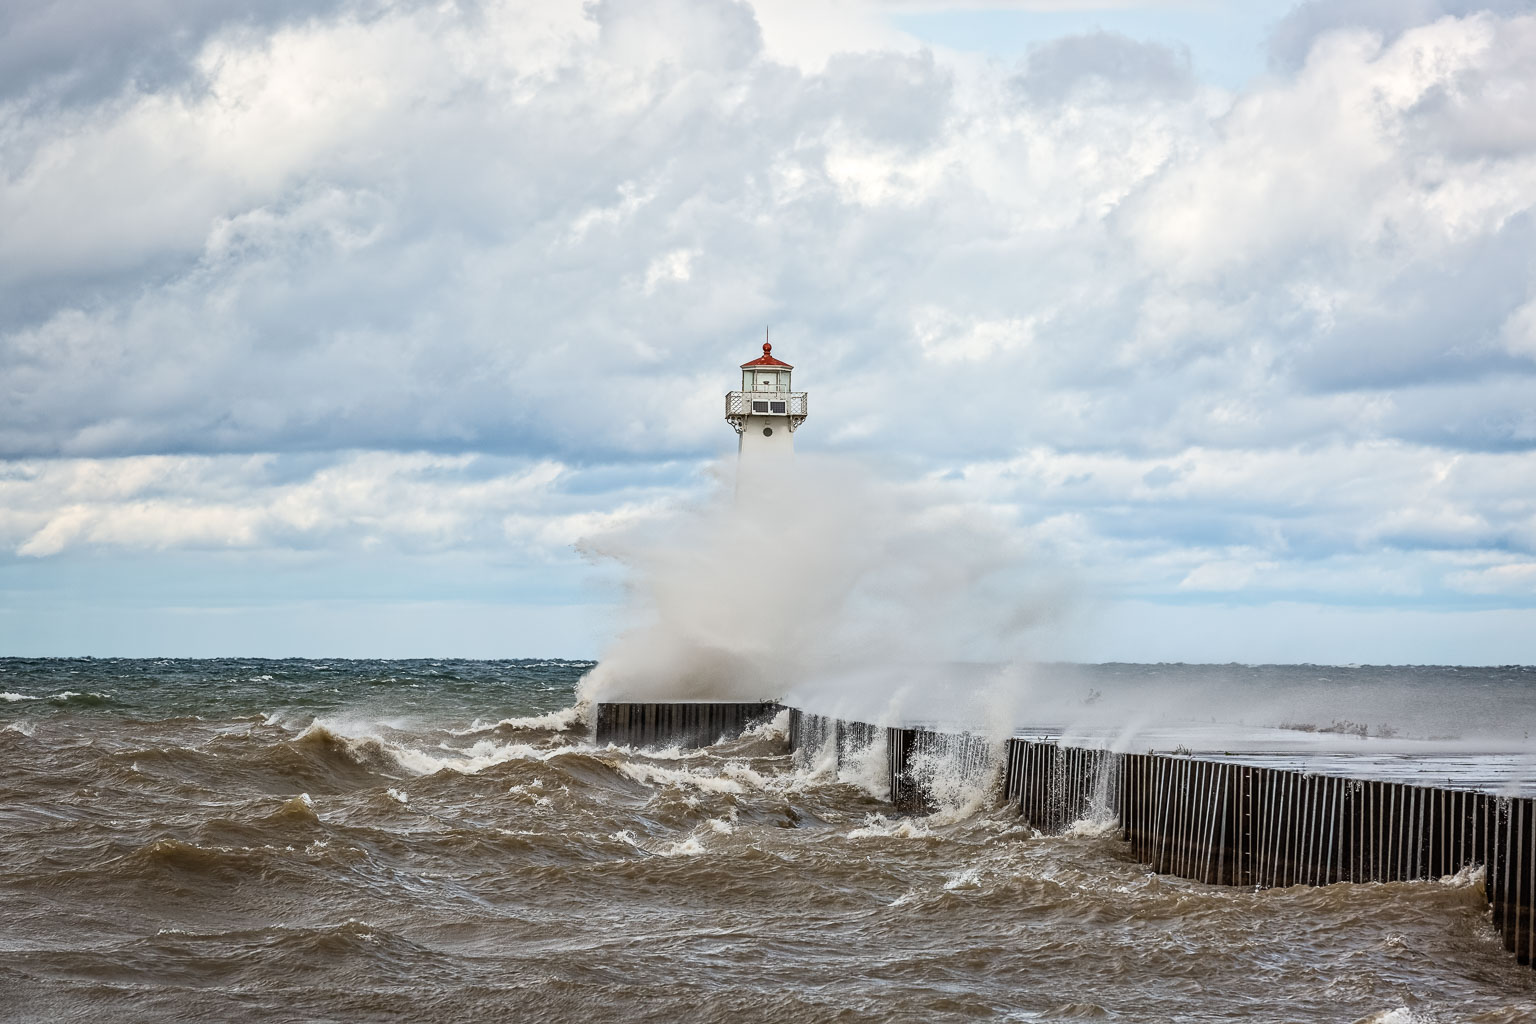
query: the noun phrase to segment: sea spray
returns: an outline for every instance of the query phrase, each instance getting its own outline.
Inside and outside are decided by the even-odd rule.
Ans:
[[[885,729],[874,729],[863,742],[856,740],[839,753],[838,782],[856,787],[870,797],[886,801],[890,798],[888,751]]]
[[[913,790],[913,805],[926,811],[938,822],[949,822],[963,819],[991,806],[996,800],[1002,761],[1002,743],[980,735],[965,733],[940,733],[921,731],[916,733],[906,767],[906,776]]]
[[[909,692],[917,709],[960,690],[950,668],[959,660],[1005,662],[1025,657],[1037,630],[1062,606],[1062,588],[1039,570],[1024,533],[996,512],[967,503],[955,489],[932,479],[902,485],[885,481],[844,460],[802,456],[758,473],[751,487],[735,493],[725,472],[712,500],[660,523],[651,522],[632,533],[585,542],[587,552],[620,560],[630,570],[629,626],[582,682],[582,695],[593,700],[731,700],[793,697],[800,706],[824,708],[845,717],[892,723],[913,709],[892,705],[892,694]]]

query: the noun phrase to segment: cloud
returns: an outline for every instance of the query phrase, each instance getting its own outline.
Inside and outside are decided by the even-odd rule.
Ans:
[[[1536,552],[1536,502],[1530,498],[1529,482],[1536,474],[1536,457],[1531,452],[1452,454],[1432,447],[1374,443],[1264,451],[1189,449],[1171,458],[1135,458],[1116,453],[1063,454],[1041,448],[1007,461],[970,464],[964,471],[964,486],[976,501],[1020,509],[1041,548],[1110,592],[1240,591],[1245,600],[1320,599],[1329,594],[1394,603],[1406,599],[1455,600],[1458,594],[1487,593],[1482,574],[1519,579],[1503,565]]]
[[[105,550],[360,550],[366,542],[419,550],[553,550],[588,531],[659,513],[669,496],[695,493],[697,468],[730,448],[717,403],[766,324],[815,409],[796,443],[884,462],[913,477],[954,475],[1071,555],[1101,586],[1149,594],[1291,594],[1520,600],[1519,573],[1486,574],[1530,551],[1536,419],[1528,398],[1535,368],[1536,18],[1517,5],[1303,4],[1275,30],[1273,71],[1236,93],[1201,84],[1182,49],[1103,32],[1052,40],[1016,63],[925,51],[882,24],[875,5],[835,4],[824,38],[795,1],[276,5],[256,17],[221,4],[96,6],[13,7],[0,32],[0,429],[3,545],[31,559]],[[554,480],[517,490],[537,466],[560,467]],[[1482,561],[1451,566],[1434,558],[1469,551]],[[605,473],[650,483],[597,485]]]
[[[1536,562],[1526,561],[1484,567],[1455,574],[1455,581],[1460,588],[1471,593],[1484,594],[1510,594],[1528,597],[1536,590]]]
[[[1374,32],[1389,43],[1411,29],[1447,18],[1460,18],[1486,11],[1507,18],[1530,12],[1528,0],[1306,0],[1281,19],[1271,31],[1269,49],[1271,63],[1280,71],[1293,70],[1304,63],[1312,47],[1320,37],[1342,30],[1361,29]]]
[[[212,35],[233,29],[263,33],[282,25],[330,15],[349,7],[361,10],[373,5],[352,4],[339,0],[279,0],[254,6],[229,0],[109,0],[17,0],[0,13],[0,97],[31,97],[85,103],[98,101],[120,90],[126,82],[151,92],[184,86],[197,79],[196,56]]]
[[[1518,81],[1531,19],[1457,18],[1405,31],[1391,46],[1345,31],[1321,39],[1304,68],[1234,99],[1195,87],[1174,51],[1105,34],[1058,41],[1003,78],[902,52],[837,57],[812,74],[772,60],[745,5],[684,0],[666,6],[609,4],[561,17],[492,6],[475,16],[400,10],[211,36],[196,55],[208,88],[174,95],[129,87],[97,104],[46,115],[14,107],[0,207],[14,226],[0,246],[11,323],[0,336],[11,413],[0,426],[0,449],[12,457],[384,447],[506,451],[572,459],[704,457],[718,446],[705,384],[731,365],[723,344],[769,321],[819,355],[825,380],[850,380],[845,418],[879,422],[890,387],[977,388],[976,369],[1011,386],[931,409],[907,443],[943,456],[983,413],[1006,422],[1001,446],[1050,435],[1061,445],[1294,442],[1294,433],[1359,430],[1357,399],[1329,412],[1314,391],[1377,392],[1524,376],[1532,366],[1520,312],[1531,303],[1529,148],[1470,155],[1447,110],[1474,103],[1489,122],[1516,116],[1492,100]],[[1473,446],[1523,443],[1523,432],[1493,421],[1453,442]],[[1426,424],[1403,422],[1411,401],[1369,428],[1422,437]]]
[[[661,514],[678,493],[628,481],[596,490],[581,485],[586,473],[552,462],[414,453],[356,452],[309,460],[270,456],[149,456],[12,463],[0,483],[0,542],[19,556],[41,558],[74,549],[133,551],[182,551],[204,549],[394,551],[417,555],[466,550],[484,553],[515,551],[522,560],[569,560],[571,545]],[[568,488],[585,489],[582,499],[571,498]]]
[[[1031,99],[1046,102],[1093,98],[1103,102],[1126,101],[1150,94],[1186,97],[1196,88],[1188,53],[1154,43],[1141,42],[1116,33],[1101,31],[1083,35],[1065,37],[1039,46],[1030,53],[1024,71],[1014,80],[1019,91]]]

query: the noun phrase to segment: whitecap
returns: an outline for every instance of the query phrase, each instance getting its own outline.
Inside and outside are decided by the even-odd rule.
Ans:
[[[916,819],[905,817],[893,821],[880,814],[872,814],[867,817],[864,826],[849,831],[848,838],[913,838],[928,839],[937,838],[924,823]]]
[[[1088,838],[1101,838],[1114,837],[1118,835],[1120,828],[1118,817],[1111,816],[1107,818],[1085,818],[1074,821],[1064,830],[1063,835],[1071,837]]]
[[[689,786],[711,792],[730,795],[738,795],[745,792],[745,787],[738,781],[720,776],[695,773],[684,769],[671,769],[639,763],[622,763],[617,766],[621,773],[642,784],[665,786]]]
[[[690,836],[685,839],[670,845],[667,849],[660,851],[658,855],[664,857],[689,856],[698,856],[704,854],[706,850],[696,837]]]
[[[976,868],[970,868],[956,873],[948,877],[944,883],[943,888],[950,891],[966,889],[978,889],[982,887],[980,870]]]
[[[369,753],[382,753],[402,769],[420,775],[429,775],[445,769],[464,774],[474,774],[489,767],[514,759],[545,760],[563,753],[572,752],[572,748],[560,748],[542,752],[525,743],[502,744],[490,739],[481,740],[466,748],[456,748],[440,743],[438,750],[442,753],[430,753],[392,742],[372,731],[376,724],[316,719],[296,737],[296,741],[328,735],[340,741],[353,756],[363,760]]]
[[[1406,1007],[1399,1007],[1394,1009],[1380,1012],[1362,1019],[1359,1024],[1417,1024],[1424,1019]]]
[[[477,717],[468,728],[460,730],[446,730],[450,735],[463,736],[503,729],[565,732],[578,725],[585,725],[589,704],[579,703],[566,708],[540,715],[504,718],[489,726]]]

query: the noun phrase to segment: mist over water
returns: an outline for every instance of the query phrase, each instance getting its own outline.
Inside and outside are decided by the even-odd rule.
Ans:
[[[941,814],[899,819],[873,793],[884,763],[877,746],[841,776],[813,751],[796,763],[774,727],[699,751],[597,748],[573,703],[585,662],[114,661],[0,659],[0,736],[0,1021],[445,1021],[924,1021],[994,1020],[1515,1022],[1536,1016],[1536,973],[1513,962],[1492,929],[1477,880],[1246,892],[1148,874],[1105,829],[1085,821],[1062,836],[1040,836],[978,789],[958,786]]]
[[[896,484],[847,459],[803,457],[720,466],[717,491],[706,503],[589,548],[595,556],[617,559],[629,572],[628,626],[581,684],[584,700],[778,700],[835,717],[881,724],[930,724],[1002,738],[1024,729],[1118,751],[1168,748],[1391,752],[1498,753],[1536,757],[1536,673],[1526,668],[1122,665],[1062,664],[1038,660],[1062,618],[1088,602],[1067,574],[1030,547],[1027,532],[995,511],[967,503],[941,480]]]
[[[847,460],[801,456],[746,466],[741,476],[724,466],[713,499],[641,534],[606,539],[592,551],[622,561],[631,576],[630,624],[585,680],[582,693],[592,699],[774,699],[798,696],[836,702],[853,717],[888,719],[899,715],[908,694],[930,695],[971,681],[947,669],[958,660],[1010,663],[1028,656],[1033,641],[1071,599],[1060,575],[1045,571],[1023,537],[996,512],[958,501],[940,481],[894,484]]]

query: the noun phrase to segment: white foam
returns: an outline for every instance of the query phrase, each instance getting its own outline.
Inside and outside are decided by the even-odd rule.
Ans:
[[[683,840],[672,844],[664,850],[658,851],[658,855],[664,857],[689,856],[698,856],[704,854],[706,850],[696,837],[690,836]]]
[[[808,758],[808,767],[803,774],[806,781],[835,780],[838,774],[838,759],[835,734],[829,728],[821,744]]]
[[[845,762],[838,772],[838,781],[858,788],[867,795],[880,800],[889,799],[889,767],[887,745],[884,731],[880,730],[873,742],[863,747],[846,752]]]
[[[407,794],[398,789],[391,787],[386,790],[386,795],[390,798],[403,805],[409,805],[409,798]]]
[[[786,708],[779,712],[770,719],[750,728],[741,734],[742,738],[773,740],[787,739],[791,712]]]
[[[912,758],[909,771],[920,787],[927,793],[930,804],[936,808],[929,818],[936,824],[947,824],[966,819],[991,806],[993,794],[1001,761],[993,752],[984,770],[977,771],[959,763],[957,759],[943,754],[921,754]]]
[[[774,787],[767,778],[743,763],[733,761],[726,764],[720,771],[723,776],[742,783],[754,789],[766,791]]]
[[[739,780],[718,775],[709,775],[685,769],[672,769],[640,763],[625,762],[617,766],[621,773],[642,784],[662,786],[691,787],[710,792],[731,795],[740,795],[747,790]]]
[[[1399,1007],[1391,1010],[1382,1011],[1362,1019],[1360,1024],[1418,1024],[1425,1019],[1406,1007]]]
[[[1064,830],[1063,834],[1070,837],[1087,838],[1105,838],[1117,835],[1120,827],[1118,816],[1100,817],[1091,815],[1074,821]]]
[[[1485,881],[1486,870],[1482,864],[1463,866],[1456,874],[1444,876],[1440,879],[1441,883],[1457,888],[1464,887],[1482,886]]]
[[[487,768],[513,760],[530,760],[543,761],[559,752],[538,750],[526,744],[499,744],[489,741],[482,741],[465,750],[447,747],[440,748],[449,756],[439,756],[408,748],[385,743],[385,748],[401,766],[424,775],[447,769],[462,774],[475,774]]]
[[[0,693],[0,699],[9,702],[16,702],[42,699],[40,697],[10,692]]]
[[[954,874],[947,878],[943,885],[943,889],[951,891],[960,890],[978,889],[982,887],[980,868],[969,868]]]
[[[602,748],[604,752],[633,757],[641,757],[652,760],[680,760],[687,758],[702,756],[698,750],[683,751],[681,747],[676,745],[666,748],[659,749],[639,748],[610,742],[606,747]]]
[[[7,726],[1,731],[8,732],[16,732],[24,736],[30,737],[34,735],[35,727],[31,722],[16,722]]]
[[[552,806],[552,801],[550,797],[536,794],[529,790],[542,788],[542,780],[536,780],[528,785],[514,785],[508,788],[508,795],[513,795],[532,800],[534,806]]]
[[[451,735],[462,736],[502,729],[566,732],[574,726],[585,724],[590,703],[579,702],[569,707],[541,715],[504,718],[493,724],[485,724],[479,719],[475,719],[467,729],[446,731]]]
[[[299,740],[323,732],[340,739],[351,753],[360,757],[370,751],[381,752],[403,769],[421,775],[429,775],[445,769],[462,774],[475,774],[487,768],[512,760],[529,760],[543,762],[559,756],[578,752],[583,748],[565,747],[539,749],[525,743],[501,743],[488,737],[464,748],[440,744],[436,752],[430,753],[389,741],[371,730],[379,723],[317,718],[297,736]]]
[[[864,825],[849,832],[847,837],[851,839],[868,838],[930,839],[937,838],[922,821],[904,816],[894,821],[879,813],[867,816]]]

